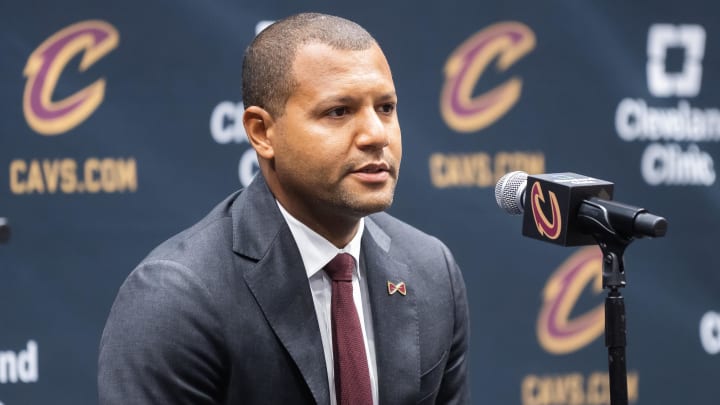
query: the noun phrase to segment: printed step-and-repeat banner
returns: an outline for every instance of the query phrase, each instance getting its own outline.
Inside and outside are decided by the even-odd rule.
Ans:
[[[614,182],[616,200],[642,207],[669,220],[667,237],[637,240],[625,253],[628,344],[627,357],[630,404],[717,404],[720,400],[720,191],[714,159],[720,159],[720,6],[711,0],[606,2],[596,1],[470,1],[362,2],[331,5],[318,1],[144,1],[104,2],[69,0],[8,2],[0,7],[0,210],[13,230],[9,241],[0,244],[0,404],[96,404],[96,362],[101,331],[119,285],[138,262],[157,244],[199,219],[224,196],[248,183],[258,166],[242,128],[240,74],[243,49],[268,22],[299,11],[317,11],[348,17],[366,27],[380,42],[391,64],[399,97],[399,111],[404,143],[403,169],[392,214],[446,241],[463,269],[471,307],[471,379],[474,404],[609,405],[600,250],[596,247],[565,248],[521,237],[522,219],[504,214],[494,203],[494,184],[503,174],[517,169],[531,173],[575,172]]]

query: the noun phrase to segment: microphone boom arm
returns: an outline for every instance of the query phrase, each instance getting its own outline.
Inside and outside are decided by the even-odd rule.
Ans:
[[[606,233],[622,239],[628,239],[646,237],[661,237],[665,235],[667,228],[667,219],[651,214],[647,210],[614,201],[592,197],[583,201],[578,210],[577,217],[585,232],[594,235],[601,233]]]

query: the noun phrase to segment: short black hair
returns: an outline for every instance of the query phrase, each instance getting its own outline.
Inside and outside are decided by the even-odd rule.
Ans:
[[[294,79],[292,69],[297,49],[304,44],[316,42],[343,50],[365,50],[378,43],[366,30],[356,23],[340,17],[316,13],[302,13],[287,17],[272,24],[256,36],[245,52],[242,67],[242,99],[245,107],[258,106],[265,109],[273,116],[282,116],[287,101],[297,84]]]

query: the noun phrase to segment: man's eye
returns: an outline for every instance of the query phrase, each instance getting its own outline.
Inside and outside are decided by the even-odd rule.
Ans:
[[[347,114],[348,112],[348,108],[344,107],[340,107],[332,109],[327,113],[331,117],[341,117]]]
[[[395,109],[395,104],[393,103],[385,103],[387,104],[382,104],[379,109],[382,113],[388,114],[393,112]]]

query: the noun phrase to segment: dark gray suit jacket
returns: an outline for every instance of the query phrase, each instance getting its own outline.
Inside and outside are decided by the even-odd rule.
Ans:
[[[320,332],[306,273],[295,241],[261,174],[248,188],[230,196],[197,224],[163,243],[139,264],[121,287],[106,324],[100,346],[98,381],[100,404],[329,404],[328,382]],[[361,253],[367,276],[375,339],[380,404],[469,403],[467,374],[468,316],[465,288],[461,273],[447,248],[437,240],[382,212],[366,218]],[[387,281],[407,284],[407,295],[388,294]]]

